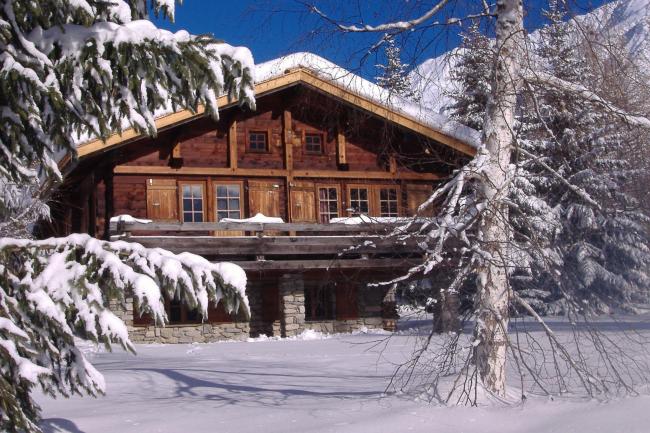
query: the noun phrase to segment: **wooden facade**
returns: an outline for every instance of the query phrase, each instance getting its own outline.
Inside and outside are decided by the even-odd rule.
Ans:
[[[358,233],[315,232],[308,227],[322,227],[332,219],[363,214],[372,217],[411,217],[437,184],[473,153],[469,146],[373,102],[354,95],[302,68],[256,85],[257,111],[245,110],[223,99],[219,122],[197,113],[179,112],[159,119],[159,135],[154,138],[140,136],[130,130],[106,140],[81,144],[78,163],[67,167],[66,181],[52,206],[55,217],[51,230],[60,235],[83,231],[107,240],[112,235],[126,237],[125,233],[109,225],[110,217],[123,214],[154,220],[156,230],[132,228],[127,236],[146,245],[199,253],[212,260],[232,260],[247,270],[253,319],[245,332],[289,335],[312,325],[329,332],[372,323],[377,326],[392,326],[395,318],[386,313],[387,289],[368,289],[363,282],[387,279],[411,265],[421,254],[414,245],[403,249],[377,248],[340,255],[341,249],[352,247],[369,228],[358,228]],[[284,220],[289,225],[253,230],[249,227],[218,223],[225,218],[236,219],[249,218],[259,213]],[[168,307],[173,323],[190,324],[199,320],[170,299]],[[286,322],[282,312],[293,302],[299,303],[298,329]],[[215,311],[216,323],[238,322]],[[147,327],[146,318],[132,321],[134,328]]]

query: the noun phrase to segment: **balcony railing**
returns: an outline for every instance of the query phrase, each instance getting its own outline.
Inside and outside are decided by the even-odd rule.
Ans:
[[[400,268],[409,267],[417,263],[423,252],[418,243],[421,237],[414,235],[402,240],[386,236],[405,223],[383,223],[341,224],[226,222],[210,222],[196,223],[119,221],[111,223],[111,239],[136,242],[148,247],[160,247],[176,253],[189,252],[201,255],[211,260],[229,260],[239,264],[246,269],[298,269],[302,270],[324,268]],[[414,224],[409,229],[416,230],[419,224]]]

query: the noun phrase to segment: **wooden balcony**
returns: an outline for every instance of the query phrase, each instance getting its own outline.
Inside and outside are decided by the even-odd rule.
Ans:
[[[403,270],[420,263],[423,252],[418,245],[418,236],[411,236],[401,242],[386,236],[399,226],[385,223],[341,224],[220,222],[191,223],[157,222],[148,223],[119,221],[111,224],[111,240],[124,240],[139,243],[147,247],[160,247],[176,253],[187,252],[198,254],[215,261],[232,261],[247,270],[294,270],[301,271],[321,269],[352,269]]]

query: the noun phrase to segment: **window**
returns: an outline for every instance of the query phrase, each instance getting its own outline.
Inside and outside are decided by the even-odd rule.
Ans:
[[[380,216],[383,217],[394,217],[398,216],[398,211],[397,188],[379,188],[379,194]]]
[[[305,287],[305,320],[329,320],[334,319],[334,310],[333,306],[334,302],[333,293],[333,288],[328,285],[319,284],[318,286],[309,286]]]
[[[200,322],[200,316],[197,309],[189,310],[187,306],[183,304],[180,300],[166,300],[166,310],[168,318],[170,324],[196,323]]]
[[[307,133],[305,136],[305,147],[306,153],[313,154],[323,154],[323,139],[321,134],[315,133]]]
[[[203,191],[203,184],[182,184],[182,200],[183,222],[204,222],[203,213],[204,206]]]
[[[224,218],[232,218],[239,219],[242,217],[241,210],[241,188],[239,184],[216,184],[215,187],[216,211],[216,221],[219,221]]]
[[[319,195],[319,221],[322,223],[329,223],[330,219],[339,217],[338,192],[338,187],[318,187]]]
[[[250,131],[249,134],[249,151],[254,152],[268,152],[267,136],[267,132],[263,131]]]
[[[349,187],[349,207],[352,209],[354,214],[364,214],[368,215],[370,206],[369,193],[368,188],[362,187]]]

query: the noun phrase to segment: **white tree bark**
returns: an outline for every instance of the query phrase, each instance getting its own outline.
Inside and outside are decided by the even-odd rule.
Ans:
[[[509,242],[508,209],[504,199],[508,196],[508,172],[513,146],[512,128],[514,121],[517,92],[520,86],[519,81],[520,66],[523,50],[523,17],[521,0],[497,0],[496,42],[497,50],[491,93],[484,123],[483,143],[489,156],[482,168],[483,176],[478,191],[487,206],[479,224],[483,253],[478,271],[477,322],[475,330],[475,362],[482,382],[486,389],[499,396],[505,396],[506,384],[506,362],[508,315],[508,278],[506,264],[507,246]]]

